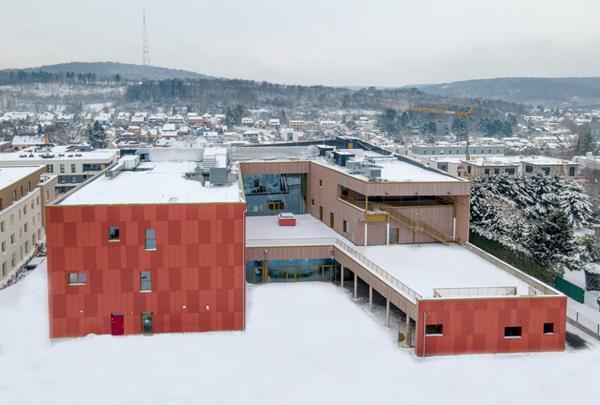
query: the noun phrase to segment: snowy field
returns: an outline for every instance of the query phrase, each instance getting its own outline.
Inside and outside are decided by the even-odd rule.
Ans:
[[[409,350],[396,347],[390,332],[376,319],[334,285],[317,283],[277,284],[250,287],[248,293],[248,323],[246,332],[113,337],[109,336],[94,336],[50,342],[48,338],[46,280],[45,270],[38,268],[16,285],[0,292],[0,405],[49,404],[247,404],[369,404],[377,402],[427,404],[536,404],[595,403],[594,388],[600,368],[600,351],[595,349],[560,353],[522,355],[470,356],[416,359]]]

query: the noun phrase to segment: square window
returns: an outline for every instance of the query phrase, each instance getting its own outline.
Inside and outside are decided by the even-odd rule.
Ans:
[[[443,335],[443,324],[427,324],[425,330],[425,334],[428,335]]]
[[[69,277],[68,281],[70,285],[83,284],[87,283],[86,282],[86,274],[82,272],[78,273],[72,272],[74,273],[69,273],[68,277]]]
[[[543,333],[547,335],[550,335],[554,333],[554,323],[544,323],[543,328]]]
[[[151,272],[149,271],[141,271],[140,274],[140,291],[151,291]]]
[[[120,241],[120,232],[119,227],[109,227],[108,234],[109,243],[110,242],[115,242]]]
[[[522,327],[510,326],[512,327],[505,327],[504,330],[504,337],[507,338],[520,338],[522,335]]]
[[[156,233],[155,229],[150,228],[145,230],[145,249],[148,250],[156,250],[157,246],[156,239]]]

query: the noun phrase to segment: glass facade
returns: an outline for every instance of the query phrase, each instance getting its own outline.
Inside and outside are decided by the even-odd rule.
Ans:
[[[248,216],[274,215],[284,212],[290,212],[296,214],[303,214],[307,213],[307,178],[306,174],[251,174],[243,176],[244,190],[246,198]]]
[[[288,260],[246,261],[246,280],[250,283],[279,282],[321,281],[329,281],[333,279],[335,272],[335,263],[333,259],[292,259]]]

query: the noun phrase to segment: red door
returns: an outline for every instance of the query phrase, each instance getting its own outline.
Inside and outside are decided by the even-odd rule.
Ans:
[[[124,317],[122,313],[112,313],[111,316],[111,334],[114,335],[124,335]]]

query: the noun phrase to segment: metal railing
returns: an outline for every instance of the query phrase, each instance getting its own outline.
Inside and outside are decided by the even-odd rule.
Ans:
[[[452,241],[452,238],[446,235],[433,227],[422,220],[413,220],[401,212],[401,208],[388,205],[379,204],[378,208],[390,214],[391,218],[412,230],[420,232],[421,231],[440,242],[445,243]]]
[[[567,316],[570,320],[597,337],[600,337],[600,324],[599,322],[588,317],[574,309],[567,307]]]
[[[355,249],[340,240],[336,240],[335,246],[347,254],[365,268],[379,275],[379,276],[393,287],[405,293],[415,304],[417,300],[422,299],[422,296],[392,275],[381,268]]]
[[[506,296],[517,295],[517,287],[466,287],[462,288],[434,288],[434,297],[461,297],[484,296]]]

